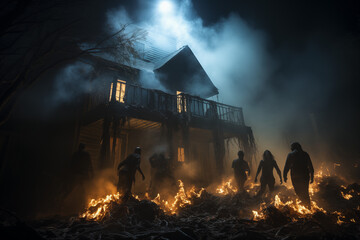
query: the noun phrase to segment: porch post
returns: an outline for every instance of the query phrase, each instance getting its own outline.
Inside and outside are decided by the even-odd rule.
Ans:
[[[116,100],[117,83],[117,78],[115,77],[114,76],[112,83],[112,88],[111,97],[111,101],[109,102],[115,102]]]
[[[224,160],[225,152],[224,135],[221,122],[218,117],[217,106],[215,102],[211,102],[210,105],[213,117],[212,121],[213,121],[214,125],[212,133],[213,133],[214,149],[215,158],[216,166],[218,174],[218,177],[221,178],[224,172]]]
[[[116,148],[117,142],[117,138],[118,134],[117,134],[120,123],[120,121],[118,117],[114,116],[113,119],[113,126],[112,124],[113,130],[113,142],[112,146],[111,161],[112,165],[114,165],[115,161]]]
[[[102,169],[109,167],[110,159],[110,132],[109,134],[110,126],[110,121],[107,113],[105,117],[104,116],[103,129],[102,139],[100,153],[100,158],[99,167]]]

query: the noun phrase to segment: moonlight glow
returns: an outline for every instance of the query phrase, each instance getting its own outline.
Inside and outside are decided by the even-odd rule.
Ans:
[[[159,12],[163,13],[164,14],[168,14],[172,12],[173,10],[173,6],[172,2],[166,0],[162,0],[164,1],[159,2],[158,8]]]

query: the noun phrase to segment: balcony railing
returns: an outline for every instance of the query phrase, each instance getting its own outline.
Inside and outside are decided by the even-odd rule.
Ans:
[[[100,89],[94,94],[91,94],[88,110],[89,110],[101,104],[109,104],[109,102],[119,102],[120,104],[137,107],[143,107],[153,111],[164,112],[162,113],[170,112],[181,115],[186,115],[191,118],[214,119],[218,119],[225,122],[237,125],[244,125],[244,121],[242,108],[232,106],[190,95],[182,93],[177,95],[169,94],[159,90],[150,89],[142,88],[144,87],[129,84],[123,81],[118,81],[115,88],[112,83],[111,89],[106,90]]]

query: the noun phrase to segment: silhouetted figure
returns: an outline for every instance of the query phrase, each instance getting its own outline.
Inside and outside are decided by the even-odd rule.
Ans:
[[[238,159],[233,160],[232,165],[233,170],[234,168],[234,174],[236,183],[240,192],[244,190],[244,185],[247,178],[250,174],[250,169],[248,164],[244,159],[244,153],[243,151],[239,151],[238,154]]]
[[[314,173],[313,165],[309,156],[307,152],[303,151],[301,146],[298,142],[291,143],[291,148],[292,152],[288,154],[285,165],[283,173],[285,183],[287,180],[287,174],[290,169],[291,171],[291,178],[294,189],[299,198],[306,207],[310,208],[309,184],[309,179],[311,184],[313,183]]]
[[[269,188],[270,192],[273,192],[275,183],[275,179],[273,175],[273,169],[275,168],[278,174],[280,179],[280,183],[282,184],[282,179],[281,172],[272,154],[269,150],[265,150],[263,154],[263,160],[260,161],[257,171],[255,179],[255,184],[257,181],[257,177],[261,170],[262,174],[260,180],[261,186],[260,190],[259,195],[262,195],[265,191],[267,185]]]
[[[162,195],[163,191],[169,192],[169,191],[170,189],[170,192],[172,187],[176,186],[176,182],[173,176],[172,171],[170,165],[170,160],[166,158],[164,153],[159,153],[161,154],[154,153],[149,159],[149,160],[151,167],[151,180],[149,192],[150,192],[151,197],[155,197],[159,192]]]
[[[150,171],[151,176],[149,188],[149,190],[151,197],[154,197],[154,194],[156,194],[155,189],[154,190],[156,183],[155,177],[156,173],[159,163],[158,159],[158,155],[159,154],[155,153],[149,158],[150,167],[151,165],[151,173]]]
[[[72,157],[71,166],[73,173],[74,178],[73,181],[74,181],[69,189],[67,196],[72,196],[69,194],[73,193],[77,200],[74,200],[73,205],[82,208],[85,206],[86,196],[86,183],[92,179],[94,174],[93,173],[91,158],[89,153],[85,151],[85,144],[79,143],[78,151],[74,153]]]
[[[81,184],[89,180],[93,177],[93,171],[90,154],[89,153],[85,151],[85,144],[81,143],[79,145],[78,151],[73,154],[72,159],[72,163],[73,169],[76,179],[77,182]]]
[[[118,168],[117,167],[119,179],[117,188],[119,192],[123,194],[123,199],[128,199],[131,195],[131,191],[132,183],[135,182],[135,176],[136,170],[138,170],[142,176],[143,180],[145,180],[145,177],[140,167],[141,155],[141,148],[137,147],[134,152],[134,153],[129,155],[126,159],[119,163]]]

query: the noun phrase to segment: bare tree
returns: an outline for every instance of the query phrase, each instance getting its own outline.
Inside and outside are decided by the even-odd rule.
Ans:
[[[85,46],[83,37],[78,33],[80,23],[84,20],[73,14],[65,14],[69,8],[74,6],[73,1],[71,6],[65,1],[39,1],[25,0],[11,1],[11,0],[0,4],[0,54],[0,125],[4,124],[9,118],[18,98],[22,92],[33,84],[45,73],[63,63],[67,61],[73,60],[87,53],[94,54],[106,53],[111,55],[120,62],[129,62],[137,54],[134,43],[141,38],[144,38],[146,33],[144,31],[137,29],[130,31],[127,25],[123,25],[120,29],[110,34],[92,39]],[[84,4],[84,1],[78,1],[77,4]]]

